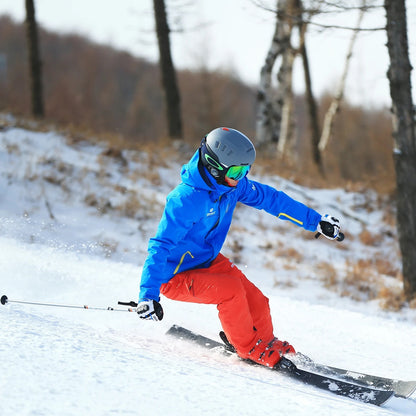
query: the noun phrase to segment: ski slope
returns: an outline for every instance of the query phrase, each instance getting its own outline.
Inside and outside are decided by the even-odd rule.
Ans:
[[[380,408],[332,395],[265,369],[248,366],[234,357],[228,358],[164,335],[168,328],[175,323],[215,339],[220,328],[215,306],[178,303],[162,298],[166,318],[158,323],[141,321],[134,313],[26,305],[11,303],[0,307],[0,415],[142,415],[148,413],[159,415],[258,415],[264,414],[297,415],[416,415],[416,395],[407,400],[394,397]],[[148,238],[156,227],[164,196],[176,182],[179,166],[175,160],[160,169],[167,182],[151,186],[143,179],[131,179],[126,169],[140,169],[140,158],[129,162],[128,168],[120,168],[116,161],[98,162],[103,149],[89,145],[69,147],[62,136],[52,132],[40,133],[11,128],[0,133],[0,295],[6,294],[10,300],[28,300],[95,307],[117,306],[117,300],[137,300],[140,273]],[[312,275],[314,262],[324,257],[342,266],[342,256],[362,256],[367,249],[354,242],[347,250],[339,250],[323,241],[306,238],[290,225],[269,226],[267,215],[258,218],[259,213],[244,209],[237,211],[235,231],[242,245],[239,266],[269,297],[276,334],[319,362],[388,377],[416,380],[416,322],[414,310],[406,309],[398,313],[381,311],[375,302],[355,302],[327,290]],[[97,214],[97,208],[85,203],[84,194],[111,195],[113,205],[124,196],[114,191],[114,183],[134,192],[150,194],[155,205],[155,217],[126,217],[114,211]],[[263,245],[274,238],[302,247],[304,257],[295,269],[266,267],[267,261],[283,266]],[[323,191],[301,189],[280,179],[269,178],[293,189],[312,195],[315,208],[323,209],[342,199],[343,211],[352,210],[349,199],[359,198],[341,190]],[[344,224],[353,234],[360,226],[350,218],[344,218]],[[376,225],[381,213],[374,211],[366,219]],[[281,274],[282,283],[292,278],[294,285],[276,284],[276,274]],[[99,174],[105,167],[111,174],[104,180]],[[49,174],[60,180],[59,185],[47,179]],[[232,240],[223,251],[231,253]],[[255,226],[262,221],[261,233]]]

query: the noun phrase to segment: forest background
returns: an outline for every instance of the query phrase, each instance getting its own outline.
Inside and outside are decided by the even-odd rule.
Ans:
[[[55,123],[70,132],[76,140],[93,135],[110,143],[115,150],[148,146],[159,146],[167,143],[163,91],[161,86],[159,65],[112,47],[98,44],[78,34],[58,34],[39,27],[39,36],[42,56],[46,122]],[[392,150],[393,145],[390,109],[385,107],[367,108],[351,104],[344,100],[334,122],[335,139],[330,141],[325,152],[324,162],[326,171],[331,173],[325,178],[325,186],[371,187],[382,193],[394,194],[395,178]],[[200,69],[177,70],[184,124],[184,141],[194,149],[204,134],[217,126],[230,126],[238,129],[255,139],[257,87],[243,82],[232,70],[210,70],[202,64]],[[0,111],[26,117],[30,116],[30,89],[27,65],[27,52],[25,26],[3,15],[0,19],[0,54],[7,57],[7,62],[0,66]],[[289,153],[283,159],[269,149],[260,152],[260,166],[298,182],[311,185],[323,183],[312,161],[309,129],[304,97],[297,94],[295,102],[296,129]],[[329,92],[317,98],[321,124],[332,98]]]

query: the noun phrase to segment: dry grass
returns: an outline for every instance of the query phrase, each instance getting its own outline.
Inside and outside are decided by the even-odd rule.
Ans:
[[[382,234],[377,234],[371,233],[368,229],[364,228],[362,232],[360,233],[359,238],[361,242],[365,245],[369,246],[376,247],[380,246],[382,243],[384,238]]]
[[[360,260],[357,262],[346,261],[346,272],[341,284],[341,296],[347,296],[355,300],[372,300],[376,298],[378,294],[378,289],[377,276],[373,266],[369,260]]]
[[[400,280],[400,271],[394,267],[386,260],[379,258],[374,260],[370,259],[354,261],[347,260],[345,274],[341,277],[331,263],[325,262],[317,263],[316,268],[321,280],[326,288],[337,293],[341,296],[349,297],[357,301],[364,301],[379,300],[380,307],[385,310],[392,311],[399,311],[406,305],[416,308],[416,299],[408,304],[401,286],[394,283]],[[392,281],[391,285],[385,285],[381,275],[390,276],[394,276],[398,280]]]
[[[329,289],[333,289],[338,286],[339,282],[339,280],[336,269],[334,267],[331,263],[325,262],[320,262],[316,265],[316,269],[318,273],[320,279],[323,283],[325,287]]]
[[[378,294],[378,298],[380,299],[379,303],[381,308],[385,310],[392,311],[398,311],[402,309],[406,304],[406,299],[402,288],[394,287],[390,287],[382,286]]]
[[[119,243],[113,240],[100,240],[98,244],[102,249],[104,253],[105,257],[110,258],[117,250],[118,244]]]
[[[289,279],[283,281],[279,281],[275,277],[273,286],[276,287],[285,288],[287,289],[296,287],[296,285],[293,280]]]
[[[128,166],[128,162],[127,160],[123,154],[122,150],[112,147],[108,147],[108,148],[104,150],[101,154],[99,158],[100,160],[101,158],[100,163],[105,163],[105,161],[101,159],[104,157],[110,158],[119,162],[121,166],[126,167]]]
[[[108,199],[104,198],[98,197],[94,194],[91,193],[86,195],[84,199],[85,204],[91,207],[94,207],[99,213],[104,214],[108,212],[113,209],[113,207]]]
[[[304,257],[299,251],[292,247],[283,247],[283,246],[276,249],[275,254],[274,252],[275,257],[280,257],[290,261],[290,262],[301,263]]]
[[[120,190],[125,197],[122,202],[115,204],[105,197],[99,197],[92,193],[87,194],[83,201],[88,205],[95,208],[99,214],[116,213],[121,216],[139,220],[146,220],[154,217],[156,211],[162,211],[162,207],[152,196],[144,195],[139,196],[136,192],[124,189]]]
[[[300,185],[315,188],[323,188],[328,189],[340,187],[350,192],[358,192],[363,193],[370,189],[375,191],[381,195],[391,195],[395,193],[396,185],[394,175],[388,174],[381,172],[377,175],[371,176],[362,175],[360,181],[354,181],[342,178],[339,174],[332,172],[323,177],[311,160],[301,164],[288,158],[278,158],[276,152],[265,149],[257,149],[257,156],[255,165],[253,167],[253,172],[263,174],[272,174],[280,176],[293,182]]]
[[[394,208],[396,204],[392,201],[391,201],[386,205],[384,206],[383,213],[383,219],[382,217],[383,223],[384,223],[392,228],[394,228],[397,226],[397,222],[396,213]]]
[[[232,252],[231,259],[233,263],[238,264],[242,263],[243,260],[242,255],[242,251],[244,247],[238,239],[233,239],[228,245]]]
[[[376,256],[373,263],[377,273],[380,275],[383,275],[395,278],[399,278],[400,276],[400,269],[396,266],[392,264],[389,260],[379,255],[380,256]]]
[[[288,261],[285,261],[282,267],[283,267],[284,270],[295,270],[297,269],[297,265]]]
[[[268,261],[263,264],[263,267],[269,270],[276,270],[276,263],[273,261]]]

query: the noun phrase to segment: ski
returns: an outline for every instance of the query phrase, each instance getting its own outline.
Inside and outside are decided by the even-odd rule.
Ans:
[[[413,394],[416,389],[416,381],[407,381],[371,375],[365,373],[348,370],[316,363],[308,357],[300,353],[298,353],[291,359],[297,367],[298,367],[327,376],[338,377],[345,381],[349,381],[353,383],[371,387],[378,389],[389,390],[393,390],[395,396],[403,398],[408,398]],[[211,340],[209,341],[215,343],[215,346],[225,349],[229,353],[233,353],[234,350],[231,344],[227,344],[227,340],[223,339],[224,344]]]
[[[354,383],[348,380],[341,380],[328,375],[319,374],[305,369],[298,368],[296,364],[286,357],[283,357],[276,367],[269,370],[274,370],[308,384],[338,395],[343,396],[366,403],[370,403],[378,406],[386,402],[395,392],[390,389],[381,389],[366,385]],[[218,351],[227,355],[235,355],[230,347],[225,344],[195,333],[185,328],[174,325],[167,331],[167,335],[172,335],[180,339],[193,342],[198,345],[211,350]],[[251,364],[256,364],[248,361]]]
[[[293,360],[296,365],[314,372],[334,377],[339,377],[343,380],[354,382],[354,383],[379,389],[389,390],[393,390],[395,396],[403,398],[408,398],[413,394],[416,389],[416,381],[407,381],[377,376],[330,366],[317,363],[302,354],[297,353]]]

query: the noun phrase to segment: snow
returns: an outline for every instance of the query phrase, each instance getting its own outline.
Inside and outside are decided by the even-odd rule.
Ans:
[[[164,335],[171,324],[177,324],[216,339],[220,327],[215,306],[178,303],[162,298],[166,318],[158,323],[140,321],[134,312],[63,308],[11,303],[0,307],[0,415],[140,415],[148,413],[170,415],[246,415],[271,414],[294,415],[416,415],[416,399],[393,398],[380,408],[321,391],[265,369],[248,366],[234,357],[228,358]],[[6,294],[11,299],[96,307],[117,307],[117,300],[137,300],[139,280],[149,238],[155,231],[166,194],[179,181],[180,158],[173,158],[162,165],[152,165],[155,156],[140,152],[123,152],[124,164],[119,159],[104,156],[105,147],[81,142],[73,144],[63,135],[53,131],[37,132],[10,126],[0,131],[0,295]],[[246,207],[239,208],[224,250],[269,297],[276,334],[319,362],[387,377],[416,380],[416,313],[407,307],[398,312],[381,310],[377,299],[358,302],[326,288],[319,277],[318,264],[323,261],[333,265],[342,277],[346,260],[383,256],[393,262],[399,262],[395,230],[382,221],[383,213],[376,203],[376,195],[347,192],[341,189],[329,190],[307,189],[278,177],[257,177],[253,168],[255,178],[283,190],[319,210],[340,216],[347,237],[344,243],[327,242],[288,223]],[[378,247],[363,245],[357,237],[364,224],[376,233],[389,232]],[[380,276],[394,286],[396,278]]]

